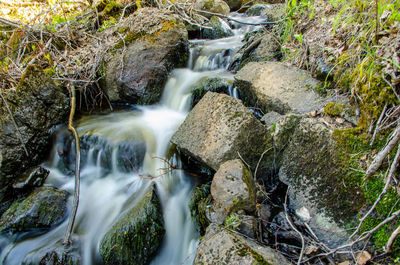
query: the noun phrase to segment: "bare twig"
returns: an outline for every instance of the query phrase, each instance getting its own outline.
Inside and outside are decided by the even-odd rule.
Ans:
[[[285,216],[289,224],[294,231],[299,234],[300,238],[301,236],[302,246],[301,250],[297,263],[297,265],[300,265],[302,262],[303,254],[304,256],[305,242],[304,237],[300,231],[296,228],[288,213],[287,208],[287,200],[290,187],[291,186],[289,186],[286,193],[285,200],[284,204]]]
[[[267,149],[261,154],[261,155],[257,163],[254,174],[254,178],[256,181],[258,168],[259,167],[261,160],[262,162],[263,157],[266,153],[272,149],[272,147],[271,147]]]
[[[266,21],[258,23],[253,23],[241,21],[237,19],[224,15],[217,13],[210,12],[202,10],[199,10],[195,9],[196,12],[206,14],[215,16],[219,17],[242,24],[247,25],[251,25],[255,26],[262,25],[276,24],[282,21],[286,20],[286,17],[280,20],[276,21]]]
[[[377,154],[375,158],[371,164],[367,169],[365,177],[371,176],[372,175],[376,173],[376,172],[382,164],[383,161],[396,145],[397,143],[400,139],[400,122],[399,120],[396,128],[393,133],[391,138],[387,145]]]
[[[380,129],[380,125],[385,113],[387,109],[387,104],[385,104],[384,109],[383,109],[379,118],[376,124],[374,132],[370,142],[370,146],[372,146],[374,143],[376,136]]]
[[[387,243],[385,248],[385,252],[387,253],[391,252],[391,248],[395,240],[398,236],[400,233],[400,227],[399,225],[391,235]]]
[[[67,230],[64,242],[64,244],[69,245],[71,242],[70,238],[72,233],[73,228],[79,203],[80,183],[80,145],[78,133],[74,127],[73,123],[74,113],[75,115],[76,102],[75,87],[71,85],[69,87],[71,100],[70,98],[70,108],[71,106],[70,113],[68,123],[68,128],[72,133],[74,137],[75,143],[75,181],[74,196],[73,207],[69,218]]]

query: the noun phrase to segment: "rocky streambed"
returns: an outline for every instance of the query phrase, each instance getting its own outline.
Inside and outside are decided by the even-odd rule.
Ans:
[[[197,40],[189,40],[186,26],[180,18],[154,8],[145,8],[127,18],[120,30],[129,33],[104,64],[104,91],[113,103],[128,104],[128,109],[103,115],[82,118],[78,123],[82,149],[82,183],[81,198],[72,245],[65,247],[62,243],[73,194],[74,149],[72,139],[64,129],[56,126],[65,123],[68,112],[68,99],[62,88],[39,68],[31,66],[15,92],[4,95],[14,116],[9,115],[5,105],[1,105],[0,200],[0,264],[288,264],[296,262],[301,251],[308,259],[324,250],[342,245],[348,238],[347,228],[363,205],[358,188],[354,186],[346,151],[341,147],[341,135],[335,130],[349,128],[357,124],[357,110],[351,107],[346,98],[335,94],[324,96],[318,93],[321,83],[309,73],[279,60],[279,45],[263,23],[279,19],[283,5],[256,5],[244,14],[230,14],[231,21],[212,16],[208,30],[191,29]],[[229,7],[225,2],[215,0],[213,8],[199,1],[198,8],[227,15]],[[294,224],[315,240],[306,242],[292,229]]]

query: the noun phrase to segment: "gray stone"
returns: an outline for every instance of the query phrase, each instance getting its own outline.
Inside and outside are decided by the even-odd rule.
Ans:
[[[148,104],[156,102],[160,98],[169,73],[173,68],[183,66],[186,62],[186,58],[188,54],[187,32],[184,25],[180,19],[174,16],[164,14],[163,11],[153,8],[144,8],[139,11],[134,13],[132,19],[129,19],[121,28],[128,31],[125,41],[126,49],[123,53],[119,52],[115,53],[107,64],[105,71],[105,80],[103,88],[111,101],[118,101],[143,104]],[[121,49],[125,43],[121,43]]]
[[[2,93],[4,97],[22,136],[22,139],[28,152],[28,157],[26,154],[17,133],[15,126],[4,104],[3,100],[0,100],[0,202],[2,202],[8,194],[8,200],[11,196],[12,190],[12,185],[18,177],[31,167],[36,166],[45,159],[49,151],[52,131],[56,125],[67,122],[69,110],[69,102],[68,98],[60,86],[53,81],[50,76],[45,73],[38,66],[30,66],[26,70],[20,82],[15,90],[7,90]]]
[[[194,9],[202,10],[207,12],[216,13],[224,15],[228,15],[230,11],[230,8],[227,3],[222,0],[196,0],[194,4]],[[202,15],[210,19],[212,16],[212,14],[202,13]]]
[[[3,215],[0,220],[0,232],[22,232],[34,229],[42,229],[49,228],[61,222],[66,217],[68,192],[50,187],[43,187],[37,189],[22,201],[16,201],[11,206]]]
[[[261,120],[267,127],[269,127],[273,125],[275,123],[281,118],[282,118],[282,115],[276,112],[272,111],[270,112],[269,112],[262,117]]]
[[[239,158],[239,154],[246,159],[246,161],[254,169],[261,154],[272,145],[272,139],[270,134],[264,125],[254,117],[252,113],[244,106],[240,100],[225,95],[212,92],[208,92],[188,115],[183,123],[172,137],[171,142],[177,145],[178,149],[185,154],[190,156],[213,169],[218,170],[221,164],[226,161]],[[272,151],[264,155],[265,157],[274,156]]]
[[[267,33],[265,34],[264,34],[257,48],[256,48],[254,52],[254,56],[256,61],[274,61],[278,59],[280,55],[280,48],[281,50],[280,44],[277,40],[276,37],[274,37],[272,33]]]
[[[242,4],[242,0],[224,0],[228,5],[231,11],[235,11],[239,9],[240,8]]]
[[[233,80],[229,80],[218,77],[206,77],[201,79],[199,83],[192,87],[192,106],[196,105],[207,92],[210,91],[220,93],[229,94],[229,86],[233,85]]]
[[[15,189],[25,189],[35,187],[39,187],[43,185],[46,179],[50,172],[46,169],[40,166],[38,166],[32,168],[26,172],[19,178],[15,181],[12,187]]]
[[[256,200],[256,187],[251,172],[246,167],[241,160],[237,159],[224,162],[214,176],[211,186],[211,194],[214,201],[213,205],[214,209],[218,215],[218,219],[223,222],[228,215],[242,209],[248,212],[252,212],[255,210]]]
[[[346,223],[354,220],[362,206],[364,201],[360,187],[354,185],[353,173],[350,169],[348,154],[338,144],[332,130],[323,123],[311,118],[303,118],[291,135],[284,152],[279,173],[280,180],[289,186],[289,207],[298,212],[307,210],[311,218],[309,225],[321,241],[333,248],[348,240],[348,234],[344,228]]]
[[[284,2],[284,1],[277,0],[275,1],[269,1],[270,3],[268,6],[261,11],[261,15],[264,16],[268,17],[268,20],[271,21],[277,21],[285,17],[286,13],[286,5]]]
[[[269,7],[268,5],[264,4],[256,4],[252,6],[246,11],[246,14],[249,16],[259,16],[261,15],[263,10]]]
[[[215,224],[211,224],[207,229],[206,235],[203,238],[198,248],[194,264],[219,264],[242,265],[264,264],[279,265],[290,264],[283,256],[276,251],[268,247],[260,245],[240,235],[232,233],[228,229],[224,229]]]
[[[137,203],[134,207],[128,210],[122,215],[105,235],[100,244],[100,256],[105,264],[148,264],[160,247],[165,231],[163,227],[163,218],[161,210],[161,206],[153,186],[147,190],[145,194]]]
[[[314,90],[317,86],[319,82],[313,78],[305,71],[284,64],[279,62],[264,62],[260,63],[250,62],[235,75],[235,84],[240,90],[251,104],[262,109],[265,113],[270,111],[274,111],[283,114],[288,112],[301,113],[305,113],[323,108],[328,99],[321,98]]]

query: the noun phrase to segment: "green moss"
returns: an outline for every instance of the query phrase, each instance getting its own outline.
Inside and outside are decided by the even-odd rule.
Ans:
[[[103,13],[107,15],[112,15],[116,13],[117,12],[119,12],[122,7],[123,6],[119,3],[115,1],[108,1],[106,5],[103,10]]]
[[[200,186],[195,189],[191,197],[190,203],[189,205],[192,219],[195,221],[199,230],[200,235],[204,235],[207,227],[208,227],[209,223],[207,218],[206,217],[205,212],[206,214],[206,208],[210,205],[212,198],[210,193],[210,189],[211,183],[207,183]]]
[[[330,116],[340,116],[342,113],[344,109],[344,105],[336,102],[329,102],[331,103],[327,103],[324,109],[324,113]]]

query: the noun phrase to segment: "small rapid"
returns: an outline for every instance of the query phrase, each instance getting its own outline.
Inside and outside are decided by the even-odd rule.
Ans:
[[[136,106],[131,110],[96,116],[84,117],[77,124],[77,129],[81,139],[81,184],[80,201],[73,233],[73,240],[79,240],[82,265],[102,264],[99,254],[100,241],[108,230],[123,212],[135,206],[146,189],[154,183],[163,210],[164,226],[166,231],[159,254],[151,261],[152,265],[163,264],[193,264],[199,239],[199,235],[190,215],[189,202],[193,187],[189,176],[183,170],[166,170],[170,164],[181,166],[178,155],[170,155],[170,139],[185,118],[192,105],[192,88],[204,78],[217,77],[232,81],[234,76],[227,70],[233,59],[233,55],[242,45],[242,40],[245,33],[257,29],[257,26],[244,26],[237,23],[232,23],[234,36],[215,40],[194,40],[190,42],[190,56],[187,68],[174,70],[167,81],[160,103],[152,106]],[[63,241],[68,221],[66,217],[64,222],[46,233],[6,236],[0,236],[0,265],[38,264],[40,255]],[[63,129],[57,134],[51,157],[44,165],[50,172],[45,185],[51,185],[73,194],[74,186],[73,170],[75,153],[73,143],[67,131]],[[234,14],[236,19],[257,23],[265,19],[260,17],[246,18]],[[229,91],[231,96],[238,97],[238,91],[231,85]],[[67,205],[72,205],[72,195]]]

